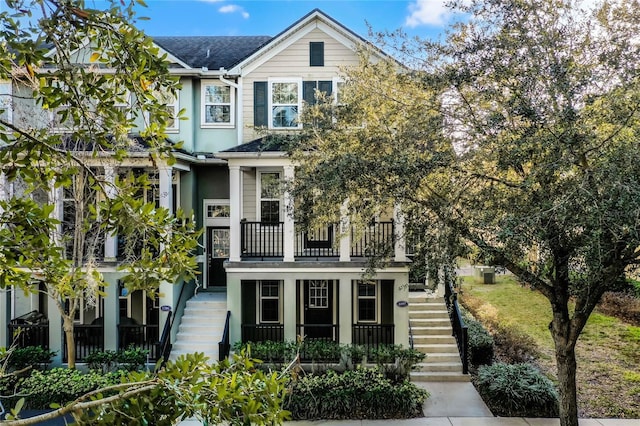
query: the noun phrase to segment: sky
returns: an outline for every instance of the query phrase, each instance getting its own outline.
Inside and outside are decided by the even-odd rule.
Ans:
[[[368,23],[374,31],[395,30],[401,28],[411,36],[419,36],[425,38],[437,38],[442,32],[451,15],[444,5],[445,0],[327,0],[321,1],[291,0],[146,0],[147,6],[139,11],[139,15],[149,17],[149,21],[138,21],[136,25],[151,36],[170,35],[263,35],[274,36],[282,31],[314,9],[319,9],[362,37],[368,38]],[[91,7],[91,1],[87,1],[87,6]],[[95,5],[99,7],[99,1],[94,1]]]

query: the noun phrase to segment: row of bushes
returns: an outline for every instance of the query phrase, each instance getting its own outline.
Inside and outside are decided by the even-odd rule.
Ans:
[[[633,325],[640,326],[640,283],[638,286],[638,293],[628,292],[606,292],[602,297],[597,309],[601,313],[618,318]]]
[[[337,419],[390,419],[409,418],[422,416],[422,409],[425,399],[429,396],[428,392],[407,381],[396,384],[386,379],[384,372],[377,369],[358,368],[341,374],[334,371],[328,371],[322,375],[308,375],[291,382],[290,392],[285,401],[284,408],[291,412],[292,419],[296,420]]]
[[[530,337],[509,326],[499,323],[496,317],[491,315],[484,315],[483,320],[487,319],[493,333],[489,333],[482,323],[476,320],[472,314],[463,310],[464,320],[468,328],[470,370],[475,374],[474,382],[479,393],[494,415],[504,417],[558,417],[558,396],[554,384],[535,367],[529,363],[537,352],[535,344]],[[497,358],[503,362],[493,362]]]
[[[14,371],[21,370],[28,367],[43,370],[47,368],[56,354],[56,351],[50,351],[40,346],[28,346],[23,348],[13,348],[9,350],[4,350],[0,356],[0,364],[5,365],[8,371]]]

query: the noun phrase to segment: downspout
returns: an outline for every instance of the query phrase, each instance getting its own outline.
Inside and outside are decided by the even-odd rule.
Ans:
[[[236,89],[236,94],[237,100],[236,104],[237,108],[236,118],[237,140],[236,144],[238,145],[242,143],[242,139],[243,135],[242,130],[242,113],[243,109],[242,100],[241,85],[234,82],[226,79],[222,74],[217,78],[222,82]]]

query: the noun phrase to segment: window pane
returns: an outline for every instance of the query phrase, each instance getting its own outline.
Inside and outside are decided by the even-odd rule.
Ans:
[[[296,106],[278,106],[272,108],[273,124],[272,122],[273,127],[297,127],[298,107]]]
[[[261,201],[261,221],[269,223],[276,223],[280,221],[280,217],[279,213],[280,213],[279,201]]]
[[[271,282],[267,281],[262,283],[262,296],[265,297],[275,297],[275,298],[279,297],[279,284],[276,280]]]
[[[375,308],[375,299],[358,299],[358,317],[359,321],[376,321]]]
[[[298,83],[273,83],[272,88],[272,102],[275,104],[298,104]]]
[[[280,198],[280,173],[261,173],[261,198]]]
[[[359,283],[358,286],[358,296],[363,297],[375,297],[375,284]]]
[[[279,318],[278,311],[279,303],[278,299],[262,299],[261,320],[263,322],[278,322]]]
[[[205,108],[205,122],[210,123],[229,123],[231,118],[231,107],[228,105],[207,105]]]
[[[230,242],[229,233],[229,229],[214,229],[212,233],[212,239],[213,237],[212,245],[213,257],[217,257],[220,258],[229,256],[229,246]]]
[[[205,103],[213,103],[217,104],[226,103],[230,103],[231,99],[230,94],[230,86],[214,86],[206,86],[205,91]]]
[[[207,205],[207,218],[226,218],[230,217],[230,205]]]

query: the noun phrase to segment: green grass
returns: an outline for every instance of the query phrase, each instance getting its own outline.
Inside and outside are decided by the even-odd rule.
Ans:
[[[640,327],[632,326],[612,317],[595,312],[591,315],[578,341],[577,348],[579,405],[582,417],[613,417],[636,418],[640,417],[640,392],[638,366],[640,362]],[[481,315],[516,328],[530,336],[539,348],[541,356],[538,361],[548,375],[555,376],[555,369],[553,341],[548,326],[552,318],[551,305],[542,294],[522,286],[511,276],[498,275],[496,284],[488,285],[477,283],[473,277],[463,277],[461,299],[474,305]]]

